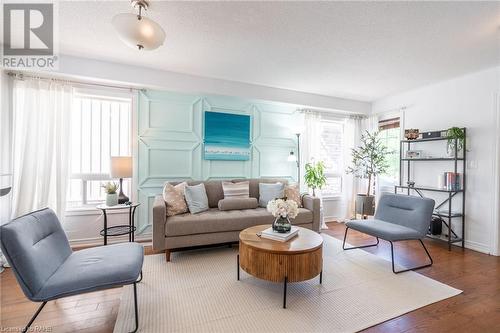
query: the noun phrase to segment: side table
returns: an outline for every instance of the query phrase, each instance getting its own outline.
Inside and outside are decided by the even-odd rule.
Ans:
[[[107,245],[107,238],[114,236],[129,235],[129,242],[134,242],[135,238],[135,234],[136,228],[134,222],[134,217],[136,208],[141,204],[139,203],[131,203],[130,205],[120,204],[113,206],[109,206],[102,204],[95,207],[103,212],[104,220],[104,228],[100,231],[100,235],[104,237],[104,245]],[[129,221],[129,225],[120,225],[108,227],[107,222],[107,211],[116,210],[120,210],[122,209],[128,209]]]

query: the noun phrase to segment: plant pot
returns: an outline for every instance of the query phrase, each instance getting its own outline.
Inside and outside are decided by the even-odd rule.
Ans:
[[[106,205],[109,206],[114,206],[118,204],[118,194],[116,193],[112,193],[114,194],[106,194]]]
[[[283,217],[277,217],[273,223],[272,226],[273,231],[280,233],[285,233],[290,232],[291,228],[291,223],[287,216],[286,218]]]
[[[459,142],[458,147],[456,153],[457,151],[457,156],[455,156],[455,143],[454,141],[452,142],[447,143],[447,157],[453,158],[457,157],[458,158],[462,156],[463,156],[463,151],[462,153],[463,147]]]
[[[367,215],[369,215],[373,216],[375,212],[375,196],[368,196],[365,194],[357,194],[356,199],[356,214]]]

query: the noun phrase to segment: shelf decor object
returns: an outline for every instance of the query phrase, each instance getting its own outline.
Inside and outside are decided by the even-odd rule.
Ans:
[[[419,129],[405,129],[405,132],[404,137],[408,140],[414,140],[418,139],[419,135]]]
[[[420,197],[424,197],[425,192],[443,193],[447,196],[444,200],[436,205],[433,215],[442,219],[447,231],[447,235],[433,235],[429,233],[426,237],[446,242],[450,251],[453,243],[461,243],[461,247],[464,248],[465,224],[466,182],[466,128],[453,128],[453,136],[449,130],[439,131],[442,133],[447,133],[447,135],[437,136],[429,136],[419,139],[405,139],[400,141],[400,163],[399,172],[400,176],[399,185],[395,185],[395,194],[399,191],[405,191],[409,195],[416,192]],[[451,185],[439,187],[420,186],[414,179],[410,179],[411,173],[414,163],[421,161],[431,162],[436,161],[443,161],[452,162],[454,170],[438,176],[442,177],[446,177],[453,182]],[[424,158],[408,158],[405,152],[414,150],[412,145],[418,143],[431,143],[438,141],[447,141],[447,149],[448,157]],[[452,223],[453,219],[461,219],[461,233],[457,233],[453,228]],[[452,209],[452,204],[454,200],[461,200],[460,210]],[[405,179],[404,168],[406,168],[406,179]],[[462,149],[462,157],[458,154]],[[449,152],[451,146],[453,150],[452,153]]]

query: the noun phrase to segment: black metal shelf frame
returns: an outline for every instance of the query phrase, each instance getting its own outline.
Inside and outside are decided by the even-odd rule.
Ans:
[[[408,151],[411,147],[411,144],[418,143],[449,140],[447,137],[441,137],[424,139],[408,140],[400,140],[400,150],[399,173],[400,174],[399,185],[396,185],[394,190],[396,194],[399,189],[406,190],[409,196],[414,190],[420,197],[424,197],[424,191],[434,192],[447,193],[447,198],[436,206],[433,215],[445,219],[444,223],[448,230],[448,234],[444,236],[427,235],[429,238],[446,242],[450,251],[453,243],[461,243],[461,247],[464,248],[465,242],[465,217],[466,183],[466,128],[462,128],[464,132],[463,153],[463,157],[458,157],[458,140],[454,138],[455,146],[454,157],[426,158],[404,158],[405,144]],[[462,188],[459,190],[451,190],[422,186],[415,186],[403,185],[408,183],[411,172],[413,161],[452,161],[454,165],[454,172],[458,173],[458,163],[462,161]],[[461,218],[462,231],[460,236],[456,234],[452,227],[452,219]],[[461,194],[461,212],[452,212],[452,201],[457,198],[457,194]],[[406,161],[407,177],[406,182],[404,182],[403,168]],[[442,210],[438,212],[439,208],[447,207],[444,211]]]

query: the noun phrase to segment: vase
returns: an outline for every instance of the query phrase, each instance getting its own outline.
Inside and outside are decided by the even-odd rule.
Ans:
[[[463,147],[461,143],[459,141],[457,145],[455,142],[456,141],[452,141],[447,143],[447,156],[451,158],[460,157]],[[456,152],[458,153],[456,155],[455,153],[455,147],[457,146]]]
[[[288,217],[283,217],[279,216],[281,217],[277,217],[273,223],[272,226],[273,231],[280,233],[285,233],[290,232],[291,228],[291,223]]]
[[[109,206],[114,206],[118,204],[118,194],[116,193],[112,193],[114,194],[107,194],[106,197],[106,205]]]

